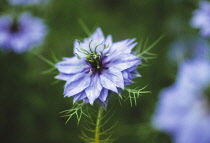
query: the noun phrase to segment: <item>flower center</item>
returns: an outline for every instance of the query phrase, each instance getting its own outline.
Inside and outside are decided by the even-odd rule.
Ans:
[[[87,55],[86,60],[92,67],[93,68],[96,70],[98,70],[102,68],[102,62],[101,55],[99,55],[96,53],[91,53]]]
[[[107,67],[103,67],[102,61],[103,55],[104,57],[103,52],[103,50],[98,53],[97,50],[98,47],[103,45],[102,44],[102,43],[95,46],[94,50],[92,50],[90,44],[91,46],[92,39],[89,44],[89,50],[83,49],[85,48],[80,47],[80,49],[77,49],[77,51],[86,55],[86,57],[80,57],[76,52],[75,54],[79,59],[83,58],[87,59],[86,60],[91,66],[90,72],[92,72],[93,69],[94,71],[95,72],[99,72],[99,74],[101,70]],[[105,44],[103,49],[108,48],[108,45],[107,47]],[[78,40],[79,44],[80,46],[80,43]]]

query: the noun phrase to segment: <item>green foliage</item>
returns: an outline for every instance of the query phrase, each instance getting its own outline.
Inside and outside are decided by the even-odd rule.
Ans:
[[[87,36],[91,36],[92,33],[90,31],[82,19],[79,19],[78,22],[79,23],[83,30],[87,35]]]
[[[83,115],[89,118],[91,118],[89,109],[88,105],[84,104],[81,102],[78,102],[74,103],[72,108],[67,110],[65,110],[59,113],[65,114],[61,117],[68,117],[66,121],[66,125],[70,119],[74,116],[76,116],[78,123],[79,124]]]
[[[143,88],[139,89],[138,88],[132,89],[128,88],[124,89],[128,92],[128,96],[124,97],[125,98],[124,101],[125,101],[129,100],[130,102],[131,108],[133,105],[137,105],[137,99],[138,99],[144,94],[151,93],[151,91],[147,91],[143,90],[148,86],[144,86]]]
[[[78,124],[80,123],[82,118],[83,118],[82,122],[84,123],[81,125],[83,128],[82,133],[80,137],[83,140],[87,143],[110,143],[114,141],[115,139],[112,138],[111,130],[116,126],[117,122],[111,125],[110,124],[109,122],[111,121],[114,114],[113,112],[111,113],[109,112],[113,110],[106,111],[101,107],[99,107],[99,111],[97,116],[97,112],[93,109],[95,107],[89,106],[91,105],[76,102],[71,109],[65,110],[59,113],[64,114],[62,117],[67,117],[66,123],[73,117],[75,116],[77,120]]]
[[[156,40],[150,45],[148,47],[148,39],[146,39],[144,43],[143,38],[142,40],[136,49],[137,55],[137,56],[141,58],[145,61],[148,62],[148,60],[153,59],[156,57],[156,54],[152,53],[151,50],[163,37],[162,35],[161,37],[160,37]]]
[[[87,143],[110,143],[114,141],[115,139],[112,137],[111,130],[116,126],[117,122],[111,125],[108,125],[110,121],[111,121],[113,116],[113,111],[112,114],[110,116],[110,111],[112,111],[113,110],[110,110],[104,114],[103,113],[105,112],[103,108],[101,107],[99,107],[99,109],[97,117],[96,118],[96,113],[95,111],[91,113],[91,118],[88,118],[90,119],[84,121],[84,125],[83,126],[84,130],[82,130],[82,135],[80,136],[82,140],[83,140]],[[108,126],[110,127],[107,127]]]
[[[53,60],[53,61],[50,60],[39,54],[35,53],[33,54],[35,55],[47,64],[51,66],[52,67],[42,72],[44,74],[48,74],[53,72],[58,69],[55,67],[55,64],[60,61],[56,58],[56,57],[52,51],[51,53]]]

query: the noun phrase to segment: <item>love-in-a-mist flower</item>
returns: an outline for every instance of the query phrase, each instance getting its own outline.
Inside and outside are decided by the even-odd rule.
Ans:
[[[30,13],[22,13],[22,14],[18,16],[8,15],[4,15],[0,17],[0,48],[4,50],[5,51],[13,51],[17,53],[22,53],[36,46],[39,46],[43,41],[48,31],[46,25],[44,24],[42,19],[33,17]]]
[[[181,88],[182,86],[185,90],[192,91],[201,91],[207,87],[210,83],[210,61],[209,59],[205,59],[198,58],[191,60],[187,60],[185,61],[180,65],[177,77],[177,83]]]
[[[156,107],[155,113],[153,119],[153,123],[154,127],[160,130],[162,130],[169,133],[173,135],[177,133],[182,125],[187,115],[192,109],[193,104],[197,101],[197,98],[196,93],[180,87],[178,84],[176,84],[172,86],[165,89],[161,91],[157,108]]]
[[[200,34],[205,37],[209,37],[210,35],[210,2],[206,1],[200,1],[200,5],[199,9],[195,10],[194,13],[193,17],[191,21],[191,23],[192,27],[197,28],[201,29],[200,30]]]
[[[41,4],[46,3],[49,1],[47,0],[9,0],[9,3],[12,5],[28,5]]]
[[[180,130],[174,136],[175,143],[210,143],[210,119],[209,104],[206,99],[202,97],[202,94],[193,104],[191,107],[191,111],[188,113],[186,117],[184,115],[185,120],[183,121],[182,122],[182,126],[180,126]]]
[[[60,74],[55,78],[66,81],[64,92],[65,96],[74,98],[74,102],[82,100],[86,103],[93,104],[95,100],[97,102],[102,106],[106,106],[108,101],[108,97],[112,91],[120,95],[120,91],[125,88],[125,85],[131,84],[133,78],[140,76],[136,69],[141,62],[140,58],[133,54],[132,50],[136,45],[135,39],[129,39],[122,41],[113,43],[111,34],[105,38],[100,28],[98,28],[91,37],[84,39],[84,42],[75,41],[74,46],[74,50],[75,56],[70,58],[63,58],[63,61],[56,64]]]
[[[175,63],[176,64],[186,59],[200,58],[203,59],[210,57],[210,45],[207,39],[203,39],[203,38],[197,36],[193,36],[189,37],[190,36],[185,36],[177,39],[172,43],[169,50],[168,49],[168,54],[167,56],[168,60]]]
[[[176,83],[172,86],[163,90],[160,94],[160,99],[153,118],[153,123],[154,127],[165,132],[169,133],[172,137],[175,143],[210,143],[210,117],[209,104],[206,98],[205,91],[210,85],[210,72],[209,74],[210,66],[210,62],[208,59],[200,58],[201,57],[189,60],[182,63],[179,69]]]

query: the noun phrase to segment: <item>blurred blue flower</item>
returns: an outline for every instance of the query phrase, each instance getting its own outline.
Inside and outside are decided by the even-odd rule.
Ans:
[[[4,15],[0,17],[0,48],[1,48],[5,51],[13,51],[17,53],[22,53],[34,47],[39,45],[43,42],[44,38],[47,33],[47,28],[44,24],[42,20],[43,19],[32,17],[30,13],[24,13],[17,17],[10,15]]]
[[[205,91],[206,88],[209,88],[210,82],[210,62],[208,59],[196,58],[194,59],[188,60],[182,63],[180,66],[175,84],[163,90],[160,94],[159,101],[155,112],[153,118],[153,126],[158,129],[166,132],[170,134],[173,138],[176,143],[210,143],[210,114],[208,102],[206,98]]]
[[[153,126],[158,129],[173,134],[173,135],[180,131],[180,127],[182,127],[183,122],[187,116],[187,115],[190,111],[192,107],[194,102],[196,101],[198,97],[193,95],[197,93],[189,92],[189,91],[179,87],[180,86],[176,84],[166,89],[165,89],[160,93],[159,100],[153,119]]]
[[[181,87],[179,88],[184,88],[184,90],[193,91],[199,90],[201,91],[206,88],[210,83],[210,61],[207,59],[192,59],[194,60],[189,60],[185,61],[180,65],[177,77],[177,84]]]
[[[47,0],[9,0],[10,4],[13,5],[28,5],[41,4],[46,3],[49,1]]]
[[[60,74],[55,78],[66,81],[64,92],[65,96],[74,98],[74,102],[82,100],[86,103],[93,104],[95,100],[102,106],[107,107],[108,97],[112,91],[116,93],[120,95],[120,90],[124,89],[125,85],[128,85],[132,83],[132,79],[140,75],[136,70],[136,68],[141,62],[139,58],[132,53],[132,49],[136,46],[136,42],[134,43],[135,39],[129,39],[122,41],[114,43],[112,41],[112,36],[110,35],[105,38],[100,28],[98,28],[91,37],[84,39],[84,42],[75,41],[74,46],[74,52],[76,56],[69,58],[63,58],[63,61],[56,64]]]
[[[197,99],[193,104],[192,102],[191,110],[187,115],[184,120],[180,129],[174,137],[175,142],[178,143],[210,143],[210,115],[208,107],[209,106],[206,99],[202,96],[201,97],[203,98]]]
[[[206,1],[200,1],[200,5],[199,9],[195,10],[193,16],[192,20],[191,18],[191,23],[192,27],[196,28],[200,28],[200,34],[205,37],[209,37],[210,35],[210,2]]]
[[[199,58],[204,59],[210,58],[210,46],[207,40],[194,36],[190,37],[183,37],[179,38],[172,43],[168,52],[167,57],[174,65],[174,63],[176,64],[181,62],[187,59],[195,58]]]

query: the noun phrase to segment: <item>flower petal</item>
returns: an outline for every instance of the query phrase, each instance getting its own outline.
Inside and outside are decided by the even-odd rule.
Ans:
[[[141,63],[140,59],[138,57],[131,54],[128,54],[125,53],[121,54],[117,56],[113,54],[111,56],[111,54],[106,58],[104,60],[105,63],[108,63],[104,65],[106,65],[106,67],[115,67],[121,71],[125,70],[126,69],[133,67],[131,66],[136,66]]]
[[[129,78],[129,73],[126,71],[124,71],[122,72],[123,76],[125,85],[129,85],[130,84],[134,82],[130,79],[132,78]]]
[[[67,83],[65,85],[64,94],[69,97],[74,95],[82,91],[87,88],[90,84],[91,79],[90,78],[90,74],[87,74],[81,73],[79,74],[78,74],[72,77],[71,81],[67,81]]]
[[[85,92],[83,91],[74,96],[73,104],[74,103],[77,101],[82,100],[87,97]]]
[[[107,46],[111,46],[112,44],[112,36],[110,35],[108,35],[105,41],[105,43]]]
[[[93,75],[91,78],[91,82],[88,88],[86,89],[85,90],[87,96],[89,100],[90,104],[94,104],[92,103],[94,102],[96,98],[98,98],[102,89],[102,88],[99,77],[96,73],[96,75]]]
[[[91,40],[92,38],[93,42],[96,42],[98,44],[102,43],[105,39],[105,38],[101,29],[102,28],[97,28],[96,30],[91,37]]]
[[[67,81],[71,79],[73,77],[71,75],[67,74],[60,73],[60,74],[54,77],[57,79]]]
[[[114,67],[111,67],[107,70],[103,70],[102,74],[107,78],[113,82],[116,86],[121,88],[124,89],[124,84],[123,77],[121,71]]]
[[[99,98],[102,102],[106,101],[108,94],[108,89],[103,88],[100,94]]]
[[[123,52],[127,53],[131,53],[131,50],[135,47],[137,43],[132,43],[136,40],[134,39],[128,39],[126,40],[125,40],[113,43],[111,48],[110,49],[110,53],[118,53],[123,51]]]
[[[87,63],[86,65],[86,61],[83,59],[78,59],[77,57],[73,57],[68,59],[66,57],[65,60],[60,62],[56,64],[56,66],[61,73],[70,74],[74,74],[85,71],[88,72],[90,67]]]
[[[103,87],[112,91],[118,93],[118,91],[115,84],[109,79],[105,76],[102,74],[100,76],[100,80],[101,84]]]

